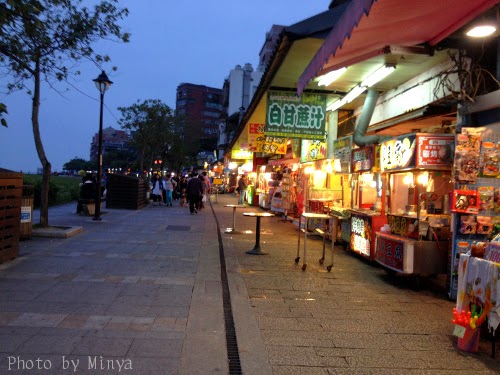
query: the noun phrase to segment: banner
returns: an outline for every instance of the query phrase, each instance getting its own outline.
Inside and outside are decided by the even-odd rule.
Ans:
[[[287,148],[287,139],[278,137],[266,136],[263,144],[262,151],[264,152],[276,154],[286,154]]]
[[[265,133],[268,136],[309,139],[312,140],[325,140],[326,136],[326,95],[314,94],[303,94],[300,98],[291,92],[281,91],[268,91],[266,114]]]
[[[255,152],[262,152],[265,139],[264,131],[265,127],[264,124],[250,123],[248,125],[248,150]]]
[[[301,162],[303,163],[318,160],[326,159],[327,155],[327,146],[326,142],[306,140],[302,140],[301,151]]]

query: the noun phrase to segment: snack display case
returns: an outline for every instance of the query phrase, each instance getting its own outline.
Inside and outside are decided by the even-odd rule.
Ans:
[[[454,136],[447,134],[412,133],[386,141],[381,144],[381,165],[386,186],[385,204],[387,208],[387,225],[383,226],[376,235],[376,261],[387,269],[406,274],[446,274],[450,241],[450,229],[449,192],[453,190],[453,183],[451,175],[451,167],[453,158]]]
[[[380,146],[371,145],[365,147],[353,149],[351,153],[351,163],[352,175],[351,182],[352,186],[351,193],[351,202],[352,202],[349,246],[351,250],[367,258],[371,261],[375,259],[375,235],[387,221],[385,214],[385,208],[382,203],[384,193],[380,171]]]

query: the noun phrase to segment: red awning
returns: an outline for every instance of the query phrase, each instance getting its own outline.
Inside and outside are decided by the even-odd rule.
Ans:
[[[359,62],[383,53],[385,46],[394,46],[409,47],[424,43],[433,46],[470,21],[500,2],[500,0],[352,0],[349,6],[333,28],[323,44],[307,67],[299,78],[297,89],[299,96],[311,80],[317,76],[333,70]]]

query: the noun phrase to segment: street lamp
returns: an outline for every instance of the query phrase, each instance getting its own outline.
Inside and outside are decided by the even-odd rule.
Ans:
[[[97,188],[97,193],[94,218],[93,220],[101,221],[100,213],[101,203],[101,191],[102,169],[102,144],[103,122],[103,104],[104,94],[109,88],[113,82],[110,81],[103,69],[101,74],[97,78],[93,80],[96,86],[100,93],[100,119],[99,128],[98,151],[98,165]]]

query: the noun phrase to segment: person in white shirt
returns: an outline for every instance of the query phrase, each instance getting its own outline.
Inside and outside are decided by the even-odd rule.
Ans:
[[[175,188],[176,184],[175,180],[172,179],[170,175],[167,174],[164,178],[163,184],[165,196],[165,205],[168,206],[172,207],[172,195],[173,191]]]

